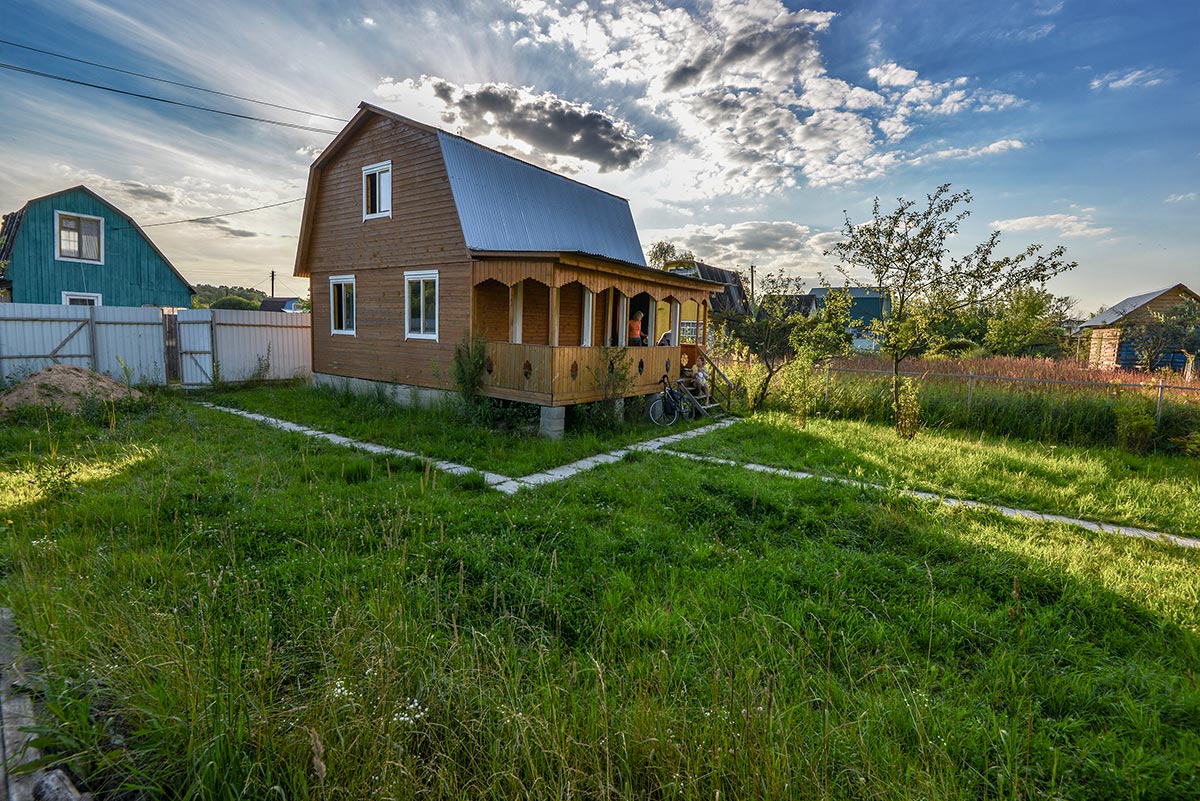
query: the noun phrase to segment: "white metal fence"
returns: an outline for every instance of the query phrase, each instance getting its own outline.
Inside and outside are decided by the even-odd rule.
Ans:
[[[210,386],[215,380],[237,382],[254,379],[267,380],[287,379],[311,375],[311,316],[307,314],[288,314],[271,312],[201,309],[197,310],[180,309],[178,315],[181,380],[184,387]]]
[[[178,348],[166,330],[173,328],[176,312],[153,308],[4,303],[0,305],[0,382],[13,383],[55,362],[80,366],[130,383],[167,384],[168,374],[181,376],[184,387],[207,386],[218,380],[285,379],[311,374],[310,315],[251,311],[178,309]]]

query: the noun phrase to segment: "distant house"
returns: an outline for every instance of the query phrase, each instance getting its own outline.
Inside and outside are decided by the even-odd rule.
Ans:
[[[605,398],[604,378],[614,371],[605,345],[628,346],[624,363],[633,379],[626,396],[650,394],[663,374],[677,376],[682,363],[697,358],[697,347],[677,344],[683,304],[692,300],[699,310],[699,328],[706,328],[710,293],[721,288],[710,282],[647,267],[627,200],[365,102],[353,118],[311,166],[294,275],[311,279],[313,381],[384,391],[399,402],[429,402],[452,387],[455,346],[471,338],[483,340],[486,352],[482,394],[541,405],[542,432],[554,436],[562,431],[566,406]],[[656,331],[659,302],[665,300],[674,347],[640,346],[628,341],[630,316],[642,312],[641,331]]]
[[[0,285],[11,302],[77,305],[190,307],[194,290],[132,218],[91,190],[81,185],[28,201],[20,210],[5,215],[0,230],[0,265],[4,265]]]
[[[724,316],[735,316],[749,314],[748,298],[741,275],[735,271],[717,267],[695,260],[670,262],[663,267],[670,273],[700,278],[723,286],[709,294],[709,311]],[[680,334],[682,342],[696,342],[698,334],[695,321],[700,317],[693,301],[684,304]],[[660,302],[654,341],[660,340],[668,331],[670,320],[664,302]]]
[[[1200,301],[1200,295],[1180,283],[1172,286],[1127,298],[1083,323],[1080,330],[1090,332],[1089,367],[1101,369],[1134,368],[1139,366],[1140,357],[1133,343],[1123,333],[1128,326],[1148,323],[1153,320],[1152,312],[1161,314],[1190,299]],[[1187,359],[1184,353],[1179,351],[1163,355],[1152,367],[1159,368],[1184,369]]]
[[[299,308],[300,298],[294,297],[269,297],[263,299],[260,304],[260,311],[265,311],[291,313],[300,313],[301,309]]]
[[[816,315],[824,306],[831,291],[847,291],[850,296],[850,307],[849,311],[850,323],[848,331],[852,339],[852,346],[858,351],[874,351],[879,349],[871,330],[871,326],[874,321],[881,319],[890,311],[890,301],[885,293],[876,288],[852,287],[815,287],[809,293],[783,296],[784,309],[791,314],[799,314],[809,318]]]

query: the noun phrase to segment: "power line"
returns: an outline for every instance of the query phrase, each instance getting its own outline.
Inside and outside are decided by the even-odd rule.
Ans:
[[[229,212],[222,213],[201,217],[142,225],[139,227],[146,228],[206,221],[277,207],[305,200],[303,197],[293,199],[257,207]]]
[[[191,104],[150,95],[123,90],[112,87],[87,82],[55,74],[38,71],[6,63],[0,62],[0,68],[16,72],[60,81],[90,88],[98,89],[114,93],[212,113],[252,121],[260,122],[305,131],[335,135],[340,132],[302,125],[278,120],[274,120]]]
[[[0,39],[0,43],[14,47],[116,72],[176,86],[293,112],[344,122],[349,120],[334,116],[273,103],[224,92],[116,67],[14,42],[6,39]]]

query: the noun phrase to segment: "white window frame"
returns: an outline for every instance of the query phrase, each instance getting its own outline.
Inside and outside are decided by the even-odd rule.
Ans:
[[[416,339],[438,341],[440,329],[438,318],[441,306],[439,270],[424,270],[422,271],[405,271],[404,276],[405,285],[404,302],[404,315],[405,339]],[[413,282],[424,282],[430,280],[434,281],[434,290],[435,308],[433,318],[434,333],[424,333],[425,323],[425,317],[423,300],[424,292],[422,289],[422,297],[421,332],[413,332],[409,330],[409,312],[411,300],[410,294]]]
[[[390,218],[392,214],[392,203],[391,160],[362,167],[362,209],[364,221],[381,218]],[[371,174],[379,176],[377,183],[380,209],[374,213],[368,213],[368,178]],[[383,207],[386,202],[386,208]]]
[[[72,305],[68,302],[73,299],[93,300],[92,306],[102,306],[102,294],[98,293],[75,292],[63,291],[61,294],[62,305]]]
[[[357,293],[355,275],[337,275],[329,277],[330,293],[330,330],[332,335],[356,336],[357,320]],[[348,285],[352,287],[354,308],[353,313],[353,325],[349,328],[339,329],[335,327],[336,316],[335,311],[336,295],[335,286]]]
[[[103,217],[64,211],[54,210],[54,248],[55,260],[88,264],[103,265],[105,261],[105,221]],[[61,237],[60,218],[65,216],[85,220],[94,220],[99,222],[99,238],[98,247],[99,259],[95,260],[61,255]],[[80,236],[80,252],[82,252],[82,227],[79,232]]]

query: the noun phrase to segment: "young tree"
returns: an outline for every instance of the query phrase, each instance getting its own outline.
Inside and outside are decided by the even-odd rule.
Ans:
[[[810,318],[799,312],[796,297],[802,293],[802,283],[781,274],[767,274],[761,281],[760,301],[750,315],[716,316],[730,337],[747,350],[763,367],[766,376],[755,386],[748,388],[748,399],[751,410],[761,409],[773,380],[780,372],[799,356],[816,359],[847,352],[851,341],[848,331],[850,323],[850,300],[848,292],[830,292],[823,309]]]
[[[660,240],[651,244],[647,252],[647,260],[649,265],[658,269],[662,269],[668,264],[675,261],[686,261],[695,259],[693,252],[689,250],[681,250],[672,242],[665,240]]]
[[[871,325],[882,350],[892,359],[893,403],[900,403],[900,367],[905,359],[924,350],[933,334],[948,316],[970,307],[986,304],[1019,286],[1040,286],[1051,277],[1077,265],[1064,259],[1065,250],[1061,245],[1043,254],[1041,245],[1033,244],[1014,256],[997,256],[1000,234],[997,230],[965,255],[952,256],[948,244],[970,212],[967,207],[973,198],[969,191],[951,192],[949,184],[944,184],[928,195],[926,205],[900,198],[894,211],[884,214],[876,197],[870,221],[855,225],[846,213],[842,240],[825,253],[839,258],[841,272],[851,280],[865,272],[872,277],[860,285],[881,288],[890,303],[889,314]]]
[[[1044,289],[1031,286],[1019,286],[1000,297],[990,310],[987,319],[984,343],[993,353],[1010,356],[1053,355],[1060,351],[1060,336],[1064,322],[1069,316],[1075,302],[1071,298],[1056,296]]]

